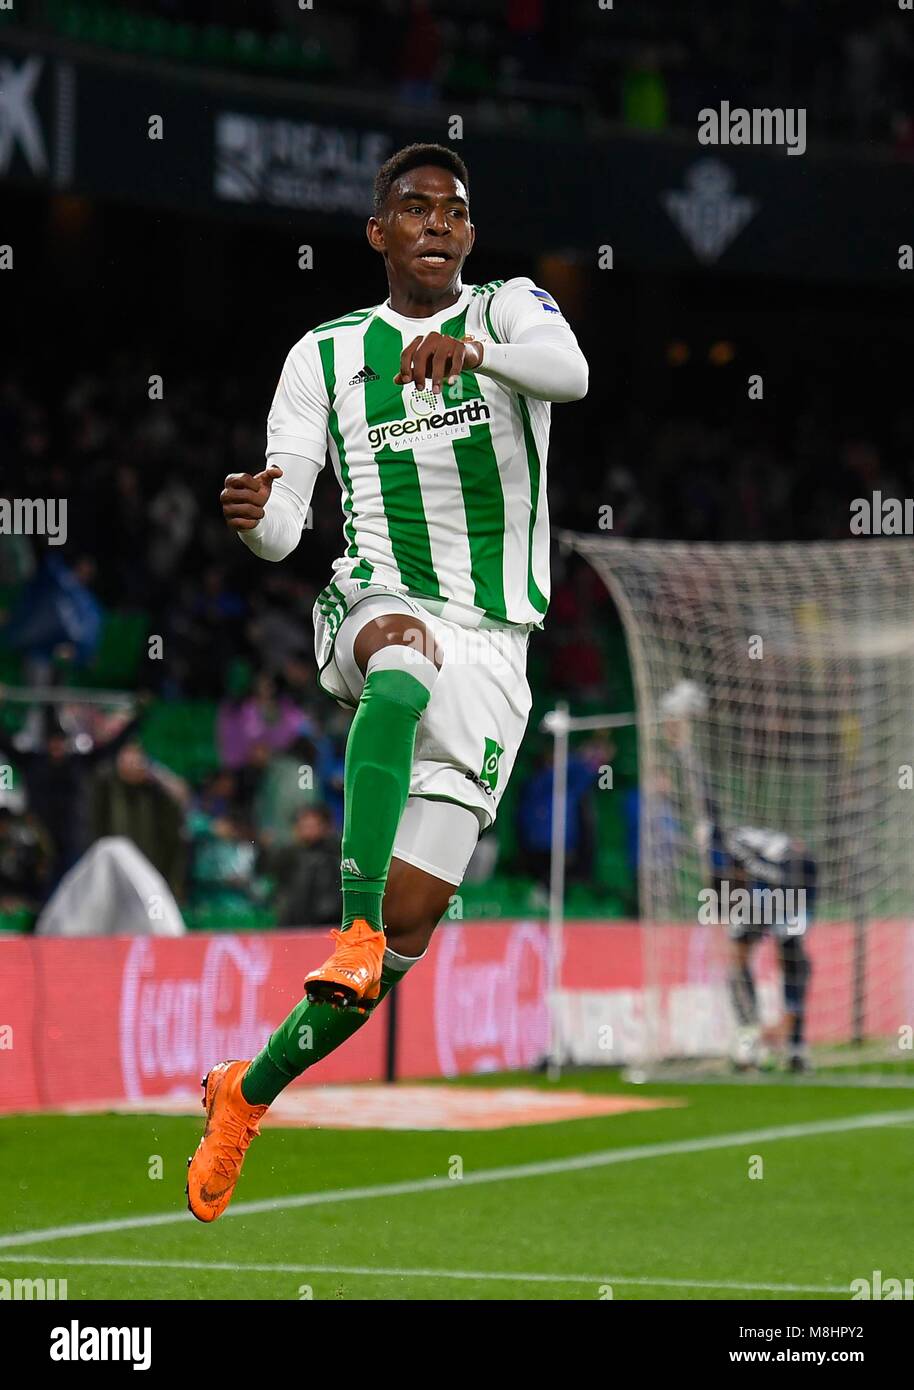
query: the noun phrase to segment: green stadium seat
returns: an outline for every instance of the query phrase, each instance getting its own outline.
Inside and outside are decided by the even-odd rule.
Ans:
[[[544,893],[531,879],[522,876],[496,873],[483,883],[464,883],[459,890],[464,920],[484,919],[541,918],[546,915],[546,902]],[[445,915],[444,922],[449,920]]]
[[[18,654],[0,647],[0,684],[20,685],[24,678],[21,658]]]
[[[316,39],[298,46],[296,50],[296,66],[301,73],[315,79],[333,74],[337,69],[329,54]]]
[[[118,17],[116,12],[106,7],[96,7],[92,12],[87,36],[90,41],[104,47],[114,47]]]
[[[184,22],[171,24],[169,28],[167,40],[167,51],[170,56],[181,61],[187,61],[194,58],[197,44],[197,31],[193,25]]]
[[[272,36],[268,42],[265,53],[265,64],[275,70],[287,70],[295,67],[298,62],[301,46],[285,33],[279,33]]]
[[[196,784],[216,770],[219,764],[215,735],[217,705],[211,702],[197,701],[154,704],[151,708],[143,725],[142,743],[149,756],[167,766],[177,774]]]
[[[188,931],[255,931],[276,929],[275,913],[271,907],[251,904],[230,904],[215,901],[210,903],[205,902],[181,910]]]
[[[264,39],[253,30],[239,30],[233,36],[233,56],[235,61],[251,67],[264,67],[268,65],[268,50]]]
[[[141,44],[141,29],[137,16],[127,13],[120,13],[115,16],[113,25],[111,42],[113,47],[124,52],[133,52],[139,49]]]
[[[616,747],[616,752],[613,765],[615,776],[630,780],[635,780],[637,776],[637,730],[633,725],[613,730],[613,737]]]
[[[35,913],[27,909],[21,909],[11,912],[0,912],[0,935],[26,934],[32,930],[36,917]]]
[[[71,40],[86,41],[91,27],[91,13],[87,8],[76,3],[69,3],[61,6],[60,12],[59,27],[62,33]]]
[[[153,56],[162,56],[168,49],[168,25],[167,21],[154,17],[141,17],[139,21],[139,28],[140,50]]]
[[[201,55],[207,63],[215,65],[230,65],[233,58],[233,37],[231,32],[228,28],[218,25],[208,25],[203,29],[200,46]]]
[[[90,667],[73,675],[71,684],[109,689],[130,688],[136,685],[140,662],[145,652],[148,621],[147,614],[135,612],[129,613],[110,612],[105,615],[100,646]]]

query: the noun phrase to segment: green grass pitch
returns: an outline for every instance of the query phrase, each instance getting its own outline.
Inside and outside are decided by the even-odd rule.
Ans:
[[[201,1132],[197,1120],[140,1115],[16,1116],[0,1118],[0,1279],[66,1278],[70,1299],[539,1299],[848,1299],[853,1278],[914,1276],[910,1187],[914,1153],[914,1092],[790,1083],[768,1085],[715,1084],[638,1087],[636,1094],[683,1098],[685,1107],[492,1131],[411,1132],[268,1129],[252,1148],[234,1203],[266,1205],[203,1227],[184,1211],[185,1162]],[[597,1071],[565,1078],[560,1086],[601,1092],[627,1089],[614,1073]],[[511,1076],[455,1084],[548,1086],[546,1079]],[[793,1137],[769,1133],[796,1126]]]

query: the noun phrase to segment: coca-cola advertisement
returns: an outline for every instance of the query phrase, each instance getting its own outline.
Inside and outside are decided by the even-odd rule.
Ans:
[[[5,944],[0,992],[0,1024],[7,1025],[10,1045],[0,1051],[0,1111],[108,1101],[137,1102],[199,1094],[199,1080],[217,1059],[253,1056],[302,994],[304,975],[326,955],[326,938],[318,931],[259,934],[202,934],[176,939],[157,938],[60,940],[21,939]],[[547,982],[548,936],[541,924],[447,925],[438,930],[425,960],[398,986],[397,1075],[418,1077],[525,1068],[543,1058],[548,1044]],[[366,1025],[298,1084],[370,1081],[386,1078],[388,1011],[383,1003]]]
[[[200,1079],[216,1060],[252,1056],[302,995],[304,975],[323,960],[328,944],[323,932],[306,930],[255,934],[194,934],[179,938],[12,939],[0,945],[0,1112],[198,1097]],[[587,1064],[631,1061],[652,1044],[680,1056],[714,1053],[727,1043],[724,957],[706,927],[568,923],[562,935],[552,1040],[569,1060]],[[398,986],[394,1059],[397,1078],[409,1079],[528,1069],[540,1063],[550,1049],[550,935],[544,923],[529,922],[444,924],[435,934],[426,957]],[[848,923],[830,923],[811,932],[810,950],[819,985],[808,1022],[813,1041],[841,1038],[852,1006],[853,930]],[[892,949],[871,952],[867,961],[870,1032],[885,1032],[909,996],[914,973],[914,927],[908,923],[883,923],[880,930]],[[339,1084],[385,1080],[388,1068],[389,1005],[385,1003],[345,1044],[303,1075],[296,1085]],[[770,945],[760,951],[759,984],[762,1011],[780,1009],[777,963]],[[887,968],[892,960],[909,962],[905,970]]]
[[[208,941],[199,976],[179,978],[164,977],[157,968],[155,945],[148,937],[138,938],[130,946],[123,968],[120,996],[120,1054],[125,1092],[129,1099],[140,1099],[149,1089],[172,1083],[182,1087],[187,1077],[207,1068],[206,1058],[248,1057],[259,1049],[270,1030],[272,1021],[263,1015],[264,986],[270,973],[271,951],[268,941],[228,935]]]
[[[199,1094],[199,1081],[215,1060],[253,1055],[302,994],[303,976],[326,956],[327,942],[322,932],[305,931],[262,934],[197,934],[175,939],[154,938],[18,939],[4,944],[0,974],[0,1025],[8,1023],[10,1044],[0,1051],[0,1111],[48,1108],[86,1102],[128,1101]],[[321,1064],[319,1081],[346,1082],[383,1079],[386,1047],[383,1004],[377,1018]]]
[[[399,1040],[402,1075],[422,1076],[423,1058],[436,1056],[438,1075],[453,1076],[466,1073],[522,1069],[534,1065],[546,1055],[549,1043],[548,986],[549,946],[547,929],[537,923],[523,923],[467,929],[452,925],[439,930],[434,941],[432,989],[417,989],[405,1014]]]

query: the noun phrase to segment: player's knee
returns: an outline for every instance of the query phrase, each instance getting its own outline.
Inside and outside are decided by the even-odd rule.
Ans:
[[[425,882],[417,885],[413,875],[403,872],[390,875],[385,893],[383,911],[385,929],[389,943],[395,950],[404,947],[404,954],[414,954],[403,943],[421,941],[423,950],[435,928],[447,909],[452,891],[447,884]]]
[[[388,888],[384,901],[384,920],[385,930],[392,946],[397,938],[421,932],[431,934],[446,909],[447,903],[432,901],[429,897],[416,898],[394,888],[393,893]]]
[[[406,957],[419,957],[427,950],[439,918],[434,912],[426,907],[395,904],[389,915],[386,906],[384,916],[387,944],[394,951]]]
[[[371,657],[387,647],[400,646],[425,657],[440,671],[443,663],[443,653],[426,624],[418,618],[402,613],[392,613],[373,620],[365,625],[357,635],[354,645],[355,658],[363,674]]]
[[[385,909],[384,925],[388,944],[395,950],[403,949],[403,954],[412,954],[405,949],[405,942],[420,938],[424,939],[422,949],[430,938],[439,920],[430,912],[417,909],[408,909],[401,912],[395,908],[391,914]]]

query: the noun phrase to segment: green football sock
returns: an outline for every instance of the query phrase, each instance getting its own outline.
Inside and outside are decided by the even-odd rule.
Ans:
[[[400,645],[383,648],[369,659],[364,687],[347,743],[344,779],[344,822],[342,844],[343,931],[357,918],[366,920],[375,930],[382,930],[382,901],[398,825],[407,801],[418,723],[428,703],[437,672],[435,664],[411,648]]]
[[[304,997],[271,1036],[266,1045],[250,1064],[241,1081],[242,1094],[249,1105],[270,1104],[286,1086],[305,1070],[331,1053],[367,1022],[371,1014],[339,1009],[325,1003],[313,1003]],[[419,958],[401,957],[388,950],[382,967],[379,1003]]]

